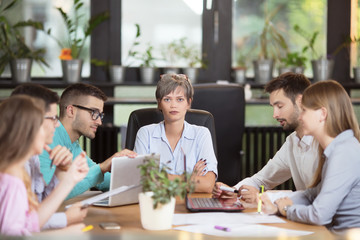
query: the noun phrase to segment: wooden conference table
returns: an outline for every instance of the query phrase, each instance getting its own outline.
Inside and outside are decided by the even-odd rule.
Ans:
[[[223,239],[223,237],[219,237],[202,234],[192,233],[177,230],[153,231],[144,230],[141,226],[139,204],[137,204],[109,208],[101,207],[89,207],[87,216],[84,221],[86,225],[92,225],[95,227],[85,235],[90,235],[92,239],[152,239],[156,240],[161,239],[169,239],[188,240],[192,239],[197,240],[202,240]],[[273,238],[265,238],[268,239],[306,239],[327,240],[336,239],[334,235],[329,232],[324,226],[314,226],[292,222],[285,219],[286,223],[270,224],[263,224],[266,225],[297,230],[311,231],[315,233],[310,235],[298,237],[292,237],[280,236]],[[121,230],[104,230],[99,227],[100,222],[118,222],[121,226]],[[184,201],[178,198],[176,204],[175,213],[189,213],[186,208]],[[98,192],[86,192],[85,194],[65,202],[64,206],[97,194]],[[191,196],[202,197],[209,197],[211,194],[194,194]],[[251,210],[245,210],[245,212],[255,211],[255,209]],[[248,238],[235,238],[238,239],[249,239]]]

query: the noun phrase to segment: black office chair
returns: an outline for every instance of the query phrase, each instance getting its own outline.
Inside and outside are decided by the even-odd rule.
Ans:
[[[143,126],[163,121],[163,115],[161,111],[156,108],[147,108],[143,109],[139,109],[132,112],[129,117],[126,136],[126,142],[125,147],[128,149],[133,149],[134,147],[137,131]],[[208,128],[211,134],[214,148],[215,155],[217,156],[217,150],[215,128],[214,119],[211,113],[207,112],[208,111],[193,109],[187,111],[185,119],[188,123],[206,127]]]
[[[215,124],[217,148],[218,153],[217,157],[218,161],[218,180],[232,186],[241,180],[242,162],[242,139],[245,127],[245,109],[244,88],[237,84],[231,84],[221,85],[213,83],[215,84],[200,84],[194,85],[194,99],[192,103],[193,108],[206,110],[214,116]]]

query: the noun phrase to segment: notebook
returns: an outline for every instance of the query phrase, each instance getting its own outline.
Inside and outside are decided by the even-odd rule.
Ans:
[[[144,158],[151,155],[139,155],[135,158],[123,157],[117,157],[112,159],[111,173],[110,186],[110,191],[117,189],[121,187],[126,186],[130,188],[125,190],[118,194],[111,195],[107,198],[100,201],[94,203],[93,205],[97,206],[101,206],[110,207],[138,203],[138,194],[142,191],[142,187],[140,184],[140,179],[141,179],[139,166],[143,163]],[[160,159],[160,155],[153,155],[152,157],[156,159]]]
[[[243,210],[244,208],[240,202],[237,198],[219,198],[221,199],[213,198],[195,198],[189,197],[186,194],[185,199],[186,207],[189,211],[194,212],[239,212]],[[186,155],[181,147],[182,154],[183,153],[184,169],[186,172]],[[186,179],[186,175],[185,173],[185,177]]]

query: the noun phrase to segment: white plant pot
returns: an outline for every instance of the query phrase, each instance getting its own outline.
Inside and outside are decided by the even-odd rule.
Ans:
[[[175,198],[172,198],[170,202],[164,205],[160,204],[158,206],[156,209],[153,209],[153,201],[152,197],[153,193],[151,192],[147,192],[145,193],[139,193],[139,201],[141,220],[142,225],[144,229],[149,230],[167,230],[172,228],[172,223],[175,207]]]

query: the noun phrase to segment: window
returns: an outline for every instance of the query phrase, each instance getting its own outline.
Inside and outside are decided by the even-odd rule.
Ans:
[[[163,55],[164,50],[171,42],[186,38],[185,43],[188,45],[193,45],[200,52],[202,41],[202,0],[148,0],[122,0],[122,64],[138,67],[142,62],[139,59],[127,58],[128,52],[134,40],[136,33],[136,29],[135,24],[139,24],[141,29],[140,44],[133,49],[141,54],[146,50],[149,45],[153,46],[154,50],[152,54],[156,59],[155,64],[158,67],[168,67],[171,63],[165,59],[169,57],[167,54]],[[173,67],[183,67],[184,63],[176,59]]]
[[[279,33],[284,37],[288,46],[289,52],[300,52],[307,43],[299,34],[294,31],[294,25],[298,24],[303,29],[310,34],[316,31],[320,31],[315,44],[315,48],[319,56],[324,56],[326,52],[326,36],[327,14],[327,1],[323,0],[237,0],[233,0],[233,34],[232,63],[233,67],[238,65],[238,60],[246,60],[246,66],[251,69],[247,72],[248,77],[253,77],[252,64],[251,60],[257,59],[260,51],[259,44],[260,35],[264,26],[266,18],[270,20],[269,24]],[[307,76],[312,77],[310,61],[313,57],[308,50],[306,54],[307,62],[305,73]],[[277,56],[285,57],[285,51],[278,46],[269,46],[269,51],[277,52]],[[279,67],[279,59],[276,63],[276,67]],[[274,71],[274,75],[278,72]]]
[[[18,2],[16,7],[10,12],[8,18],[14,22],[31,19],[34,21],[38,21],[43,23],[46,30],[51,28],[51,35],[52,35],[61,42],[65,42],[67,39],[67,33],[63,19],[58,11],[55,7],[60,7],[72,17],[73,5],[73,0],[24,0]],[[38,63],[33,62],[31,77],[62,77],[61,62],[59,58],[60,52],[60,48],[56,41],[44,33],[27,27],[23,29],[26,43],[34,49],[45,47],[46,51],[45,59],[51,68],[44,67],[43,69]],[[84,62],[82,72],[82,77],[88,77],[90,74],[90,52],[89,48],[90,44],[90,37],[85,44],[82,55]],[[83,15],[82,20],[79,24],[80,26],[85,24],[90,16],[90,0],[83,0],[84,4],[82,13]],[[10,70],[8,67],[2,75],[4,77],[10,77]],[[81,28],[79,28],[78,34],[82,34]],[[11,2],[8,0],[4,2]]]

